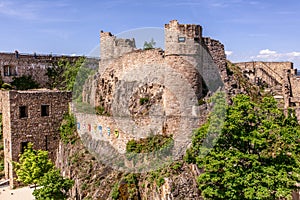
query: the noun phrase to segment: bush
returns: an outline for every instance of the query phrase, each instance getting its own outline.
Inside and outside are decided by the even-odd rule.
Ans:
[[[145,97],[146,98],[140,98],[140,102],[139,100],[141,106],[142,105],[143,105],[149,102],[149,98]]]
[[[129,153],[147,153],[159,150],[165,150],[171,148],[173,145],[173,140],[172,135],[168,136],[160,135],[155,135],[144,139],[136,140],[130,140],[126,145],[126,152]]]
[[[63,119],[63,120],[59,129],[60,131],[60,137],[62,141],[66,144],[68,143],[72,143],[73,144],[76,140],[77,138],[75,133],[76,133],[76,124],[75,116],[71,114],[66,114]]]
[[[23,76],[19,77],[14,77],[12,83],[11,81],[11,86],[16,89],[19,90],[24,90],[35,89],[39,88],[39,84],[34,80],[33,80],[31,76]]]
[[[11,85],[7,83],[3,83],[1,87],[2,88],[8,90],[12,89],[12,86]]]
[[[111,191],[111,198],[114,200],[120,199],[119,198],[120,194],[119,189],[119,183],[118,183],[114,184],[114,185]]]

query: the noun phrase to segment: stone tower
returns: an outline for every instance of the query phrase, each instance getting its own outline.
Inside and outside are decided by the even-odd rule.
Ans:
[[[202,37],[202,28],[200,25],[192,24],[179,24],[177,20],[172,20],[169,24],[165,24],[165,57],[179,56],[181,57],[195,67],[201,75],[209,90],[214,91],[218,89],[224,83],[220,78],[220,72],[224,71],[226,64],[226,58],[224,50],[224,46],[218,41],[208,38]]]
[[[100,69],[106,65],[110,63],[110,61],[119,57],[126,53],[131,52],[136,48],[135,42],[135,38],[130,39],[126,39],[118,38],[110,33],[111,32],[105,32],[101,31],[100,34],[100,54],[101,60],[100,65]]]
[[[188,56],[189,55],[198,53],[202,38],[202,28],[200,25],[188,24],[179,24],[177,20],[172,20],[169,24],[165,24],[165,56],[174,55]]]

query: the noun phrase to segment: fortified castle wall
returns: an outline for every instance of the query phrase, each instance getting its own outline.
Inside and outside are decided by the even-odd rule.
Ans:
[[[101,59],[98,73],[90,79],[84,87],[82,100],[103,111],[101,116],[93,117],[89,114],[78,114],[79,124],[81,134],[87,133],[93,135],[95,139],[109,142],[115,148],[124,153],[128,140],[148,137],[150,133],[164,135],[173,135],[175,140],[181,137],[190,135],[195,128],[205,121],[206,114],[199,105],[199,100],[205,96],[208,90],[213,92],[224,86],[219,70],[226,72],[226,58],[223,45],[215,40],[202,37],[202,26],[193,24],[179,24],[177,20],[173,20],[165,26],[165,50],[159,49],[141,50],[136,48],[134,39],[120,39],[108,32],[101,31],[100,36]],[[144,98],[145,102],[141,103]]]

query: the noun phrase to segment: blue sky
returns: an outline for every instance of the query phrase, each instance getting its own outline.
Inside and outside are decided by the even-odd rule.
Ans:
[[[296,67],[300,69],[300,0],[294,0],[180,0],[163,0],[139,1],[129,0],[125,1],[117,0],[87,0],[83,1],[65,0],[40,1],[36,0],[0,0],[0,52],[12,52],[17,49],[21,53],[42,53],[88,55],[90,51],[99,45],[99,30],[109,31],[115,34],[138,28],[151,27],[161,28],[172,19],[177,19],[181,23],[201,24],[204,30],[202,34],[219,40],[225,45],[229,60],[236,61],[266,60],[281,61],[293,61]],[[149,34],[150,38],[152,33],[147,31],[143,34]]]

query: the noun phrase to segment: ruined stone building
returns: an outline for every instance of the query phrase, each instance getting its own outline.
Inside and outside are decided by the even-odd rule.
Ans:
[[[49,151],[49,156],[54,162],[56,157],[56,151],[59,139],[59,127],[64,114],[68,112],[69,108],[69,104],[71,101],[71,92],[67,92],[50,90],[39,90],[17,91],[12,90],[10,91],[0,91],[0,110],[2,114],[3,124],[3,130],[4,150],[5,158],[4,162],[5,166],[5,176],[9,181],[11,187],[14,187],[14,175],[12,161],[18,161],[20,155],[29,142],[33,143],[33,147],[36,149],[40,149]]]
[[[239,67],[243,73],[248,79],[250,81],[255,84],[263,86],[266,90],[270,90],[271,94],[281,103],[283,103],[284,109],[291,108],[295,108],[297,116],[300,122],[300,76],[297,75],[297,69],[293,69],[293,63],[289,62],[264,62],[258,61],[256,62],[247,62],[235,63],[235,65]]]
[[[146,50],[136,49],[135,40],[118,38],[110,33],[101,31],[100,36],[100,45],[101,59],[98,72],[85,86],[83,94],[83,100],[103,110],[103,115],[77,115],[78,123],[80,123],[80,134],[91,134],[95,140],[106,141],[121,153],[125,153],[126,143],[132,139],[146,138],[150,134],[173,135],[174,140],[183,142],[177,146],[186,146],[193,130],[198,127],[205,118],[198,101],[205,96],[208,91],[214,92],[223,87],[223,82],[219,72],[226,72],[226,58],[223,45],[219,41],[202,36],[202,26],[193,24],[180,24],[177,20],[173,20],[165,26],[165,49],[150,49]],[[97,127],[101,127],[101,136],[99,132]],[[114,136],[115,131],[117,136]]]
[[[13,78],[16,77],[27,76],[31,76],[41,87],[45,87],[48,80],[46,73],[47,72],[47,68],[51,68],[55,61],[57,61],[63,58],[71,62],[74,62],[79,58],[75,56],[63,56],[41,55],[34,54],[4,53],[0,53],[0,73],[2,80],[6,83],[12,82]]]

